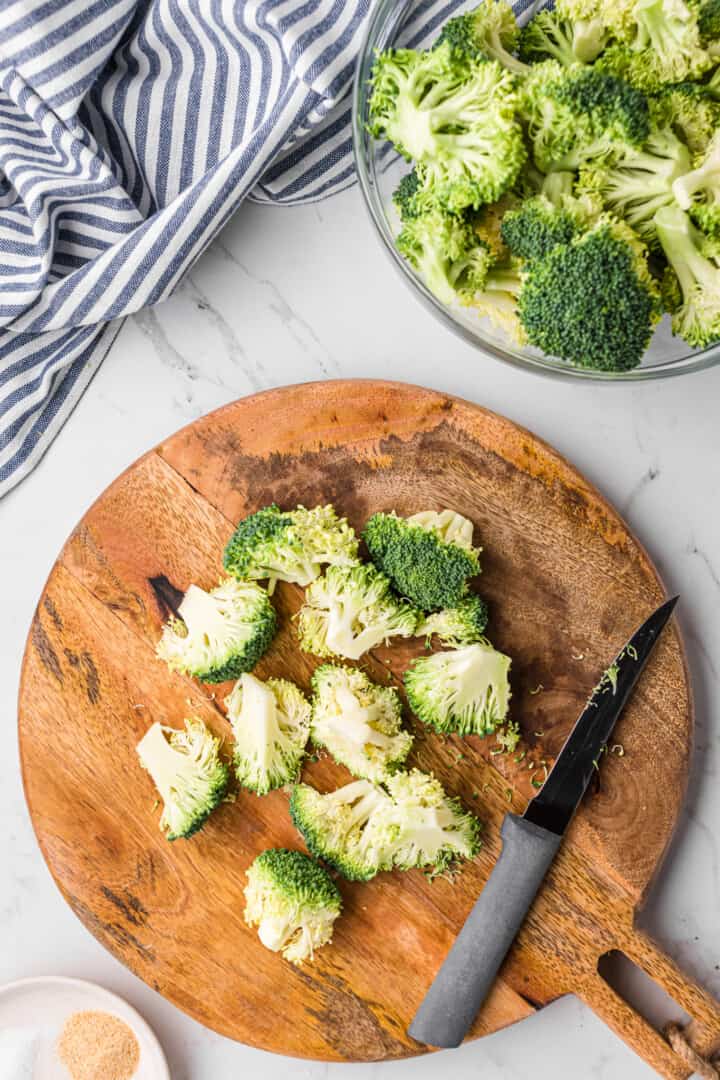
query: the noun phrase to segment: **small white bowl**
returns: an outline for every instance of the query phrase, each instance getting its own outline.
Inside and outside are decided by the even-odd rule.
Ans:
[[[32,1080],[68,1080],[68,1071],[57,1058],[56,1043],[66,1021],[72,1014],[82,1011],[102,1011],[119,1018],[133,1030],[140,1048],[140,1060],[132,1080],[170,1080],[170,1073],[164,1053],[155,1035],[147,1023],[134,1008],[112,992],[87,981],[58,976],[45,976],[19,980],[0,986],[0,1048],[3,1032],[7,1036],[12,1029],[22,1029],[37,1036]],[[3,1071],[3,1055],[0,1049],[0,1080],[17,1080]]]

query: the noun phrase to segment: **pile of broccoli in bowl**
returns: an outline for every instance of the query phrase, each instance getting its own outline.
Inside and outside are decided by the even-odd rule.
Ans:
[[[389,146],[411,165],[394,184],[394,245],[405,263],[458,324],[468,327],[468,315],[506,341],[510,355],[532,354],[578,371],[626,375],[643,363],[658,323],[666,312],[673,339],[667,350],[681,360],[712,349],[720,339],[720,8],[718,0],[561,0],[520,27],[507,0],[488,0],[445,23],[425,48],[394,46],[398,18],[391,33],[381,26],[393,9],[382,0],[370,32],[369,44],[356,89],[356,147],[361,183],[378,224],[377,187],[387,167]],[[418,38],[423,15],[417,11],[413,25]]]
[[[272,504],[240,521],[221,556],[225,576],[211,589],[192,582],[159,636],[156,656],[179,678],[192,678],[207,689],[216,724],[190,715],[152,724],[137,745],[137,754],[162,803],[158,825],[169,841],[187,840],[199,832],[223,802],[234,800],[233,787],[261,797],[284,788],[288,797],[283,807],[308,851],[273,848],[257,853],[246,870],[245,918],[265,946],[296,965],[312,959],[316,950],[329,942],[343,903],[337,880],[368,882],[379,873],[420,869],[429,874],[445,873],[479,852],[481,824],[474,811],[413,760],[415,736],[494,736],[494,753],[515,753],[520,739],[519,727],[509,719],[510,658],[493,647],[487,636],[488,607],[471,585],[481,568],[472,522],[453,509],[425,510],[404,518],[392,511],[372,514],[359,537],[332,506],[283,510]],[[302,605],[288,621],[294,646],[312,665],[312,676],[304,687],[287,678],[287,645],[271,649],[280,621],[273,598],[278,580],[302,592]],[[320,754],[332,757],[348,774],[336,790],[317,790],[303,769]],[[372,651],[401,639],[417,644],[398,684]],[[260,660],[268,670],[264,679],[254,672]],[[404,708],[402,688],[414,719]]]

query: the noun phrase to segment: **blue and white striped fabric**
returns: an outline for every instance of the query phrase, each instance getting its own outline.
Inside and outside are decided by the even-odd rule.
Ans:
[[[165,298],[246,195],[265,202],[290,204],[322,198],[353,182],[348,92],[370,0],[0,0],[0,495],[6,492],[34,467],[85,389],[117,333],[122,317]],[[446,19],[457,0],[428,0],[416,10],[425,31]]]

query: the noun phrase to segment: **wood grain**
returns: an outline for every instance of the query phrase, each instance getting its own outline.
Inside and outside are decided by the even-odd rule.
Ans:
[[[92,507],[66,543],[37,608],[26,652],[20,698],[20,745],[26,794],[40,846],[63,895],[95,936],[138,975],[200,1021],[235,1039],[286,1054],[329,1060],[382,1060],[424,1052],[404,1031],[497,857],[501,819],[510,806],[521,810],[534,792],[531,781],[558,750],[585,698],[618,646],[663,597],[662,585],[642,548],[601,496],[557,452],[502,418],[463,401],[402,384],[353,381],[295,386],[246,398],[187,427],[135,464]],[[340,883],[346,909],[333,941],[312,966],[297,970],[263,948],[242,921],[244,871],[258,852],[271,845],[302,846],[288,818],[286,792],[259,799],[241,791],[189,842],[166,843],[158,830],[152,784],[136,763],[134,745],[153,720],[179,725],[185,715],[201,715],[219,734],[229,734],[222,703],[226,687],[206,688],[168,671],[153,655],[162,623],[191,581],[209,588],[221,575],[221,552],[236,519],[272,501],[285,505],[332,502],[358,529],[374,510],[453,506],[471,518],[485,550],[480,588],[491,604],[493,642],[513,656],[512,715],[521,725],[527,756],[522,762],[493,753],[494,739],[440,739],[407,716],[417,736],[412,762],[433,771],[486,821],[484,848],[453,881],[430,881],[419,872],[384,874],[367,884]],[[681,643],[674,625],[666,633],[616,731],[625,756],[608,758],[469,1037],[473,1038],[514,1022],[563,993],[577,992],[664,1077],[683,1080],[689,1072],[664,1040],[598,976],[598,958],[619,948],[661,983],[695,1020],[694,1039],[706,1052],[720,1031],[719,1007],[633,927],[633,918],[671,837],[686,783],[692,734],[692,707]],[[301,590],[280,584],[275,597],[282,628],[257,673],[290,677],[306,688],[315,662],[297,648],[292,617],[302,601]],[[363,661],[371,676],[397,681],[422,642],[378,650]],[[324,790],[347,781],[347,772],[325,756],[307,765],[303,777]]]

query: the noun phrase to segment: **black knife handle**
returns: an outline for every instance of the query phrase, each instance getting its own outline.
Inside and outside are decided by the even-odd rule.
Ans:
[[[470,1028],[517,933],[522,924],[563,838],[517,815],[507,814],[501,829],[503,844],[500,858],[419,1008],[408,1030],[409,1035],[420,1042],[437,1047],[455,1047],[460,1044]]]

